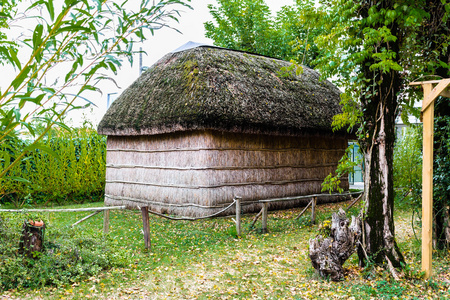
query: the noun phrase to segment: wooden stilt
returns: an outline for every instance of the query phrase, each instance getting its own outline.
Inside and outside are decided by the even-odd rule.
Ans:
[[[145,246],[147,249],[151,249],[150,229],[149,226],[149,216],[148,207],[142,207],[139,209],[141,209],[143,224],[143,229]]]
[[[262,212],[262,233],[268,233],[267,223],[268,215],[268,203],[266,202],[263,203]]]
[[[110,211],[108,210],[104,210],[104,215],[103,230],[104,234],[108,234],[109,232],[110,215]],[[72,225],[73,226],[76,224]]]
[[[425,271],[425,278],[430,278],[432,271],[432,225],[433,217],[432,219],[433,211],[432,212],[433,204],[433,147],[434,113],[434,102],[433,100],[423,112],[423,164],[422,199],[422,270]],[[428,98],[431,91],[431,84],[423,85],[424,93],[424,99]]]
[[[241,201],[240,203],[241,198],[240,197],[236,197],[235,199],[236,203],[236,228],[237,236],[240,237],[241,235]]]
[[[315,224],[316,220],[316,209],[317,197],[313,197],[312,202],[312,206],[311,204],[312,209],[311,216],[311,224]]]

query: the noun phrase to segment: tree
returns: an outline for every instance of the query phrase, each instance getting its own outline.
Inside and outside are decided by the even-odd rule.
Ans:
[[[8,178],[8,171],[19,164],[27,152],[39,149],[54,155],[53,151],[40,142],[54,125],[70,130],[61,120],[68,111],[82,107],[76,101],[83,99],[88,105],[93,104],[82,95],[100,90],[95,85],[101,80],[112,80],[111,75],[116,74],[122,65],[124,58],[133,63],[133,39],[144,40],[148,34],[166,26],[166,22],[171,19],[176,21],[179,13],[176,7],[182,5],[186,7],[189,0],[159,0],[156,4],[147,0],[131,3],[125,0],[120,1],[104,0],[66,0],[62,3],[56,3],[52,0],[42,0],[34,1],[24,9],[12,9],[15,0],[1,2],[1,12],[0,27],[6,27],[0,34],[0,62],[14,68],[14,77],[8,85],[0,91],[0,180],[21,180],[21,178]],[[33,141],[24,148],[16,149],[14,141],[19,134],[25,134]],[[33,124],[34,119],[46,124],[44,131],[38,133]],[[7,28],[20,27],[22,34],[17,37]]]
[[[311,1],[304,1],[292,6],[284,6],[277,14],[276,18],[272,18],[270,10],[263,0],[239,0],[235,1],[217,0],[219,5],[218,8],[210,4],[208,7],[215,22],[205,22],[206,36],[214,40],[214,44],[217,46],[259,54],[286,60],[293,60],[311,66],[313,61],[319,55],[319,51],[314,42],[314,38],[323,30],[319,27],[313,26],[306,27],[304,23],[297,17],[302,10],[310,9],[315,4]]]
[[[448,58],[439,60],[439,49],[448,47],[448,32],[445,37],[437,31],[442,30],[442,21],[448,18],[447,10],[440,8],[439,14],[435,14],[435,8],[444,2],[438,1],[397,1],[393,0],[361,1],[333,0],[324,2],[320,13],[324,18],[325,24],[334,24],[328,27],[328,34],[319,38],[318,43],[326,52],[317,64],[327,78],[333,75],[339,76],[338,83],[342,85],[346,91],[343,96],[344,114],[335,118],[335,125],[342,127],[350,121],[350,129],[359,123],[358,139],[365,158],[365,203],[363,211],[363,246],[369,259],[378,264],[386,263],[395,275],[394,267],[401,267],[405,261],[396,243],[393,219],[394,206],[393,173],[393,149],[395,138],[395,120],[400,111],[409,112],[417,98],[412,92],[405,93],[405,84],[422,75],[429,73],[429,68],[437,65],[431,61],[437,60],[441,66],[448,68]],[[442,44],[436,43],[436,36],[440,36]],[[429,36],[430,24],[436,25]],[[448,9],[448,3],[441,6]],[[434,48],[433,43],[440,46]],[[362,265],[365,259],[360,259]]]

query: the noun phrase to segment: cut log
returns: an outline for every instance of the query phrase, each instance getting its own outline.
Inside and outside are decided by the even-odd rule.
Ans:
[[[19,245],[19,253],[31,258],[37,258],[36,254],[42,252],[43,248],[44,239],[45,225],[42,221],[25,221],[22,230],[22,234]]]
[[[313,266],[319,273],[323,277],[330,277],[331,280],[336,281],[341,281],[344,277],[342,266],[345,262],[355,251],[361,235],[361,220],[353,216],[349,227],[349,221],[344,210],[340,209],[340,212],[332,214],[331,232],[329,237],[324,237],[321,235],[316,236],[316,238],[310,240],[309,245],[309,255]]]

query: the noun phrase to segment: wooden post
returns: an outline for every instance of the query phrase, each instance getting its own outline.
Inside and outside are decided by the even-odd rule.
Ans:
[[[241,235],[241,204],[240,202],[241,198],[239,197],[235,197],[236,205],[236,228],[237,236],[240,237]]]
[[[311,216],[311,224],[315,224],[316,216],[316,209],[317,197],[313,197],[312,202],[312,206],[311,204],[312,209]]]
[[[110,215],[110,211],[108,210],[104,210],[103,230],[104,234],[108,234],[109,232]],[[73,226],[77,224],[72,225]]]
[[[262,212],[262,233],[268,233],[267,223],[268,215],[268,203],[266,202],[263,203]]]
[[[433,141],[434,119],[434,100],[423,112],[423,152],[422,197],[422,270],[425,271],[425,278],[430,278],[432,271],[432,238],[433,192]],[[428,98],[431,92],[432,84],[423,84],[424,95],[424,99]]]
[[[148,249],[152,248],[151,247],[150,233],[149,222],[149,218],[148,207],[141,207],[142,218],[143,222],[143,227],[144,237],[145,247]]]

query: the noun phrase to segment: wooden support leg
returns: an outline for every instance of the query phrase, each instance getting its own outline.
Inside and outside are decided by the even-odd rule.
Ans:
[[[296,220],[298,220],[306,211],[312,203],[313,202],[313,198],[308,204],[302,211],[295,219]]]
[[[312,206],[311,220],[311,224],[315,224],[316,220],[316,211],[317,197],[313,197],[312,203],[311,207]]]
[[[240,198],[236,197],[235,199],[236,203],[236,228],[237,236],[240,237],[241,235],[241,205]]]
[[[262,233],[268,233],[267,223],[268,213],[268,203],[263,203],[262,212]]]
[[[142,218],[143,222],[143,227],[144,237],[145,247],[148,249],[152,248],[151,247],[150,233],[149,222],[149,218],[148,207],[141,207]]]
[[[427,279],[431,277],[432,273],[432,234],[433,212],[433,149],[434,103],[431,103],[427,109],[423,113],[423,158],[422,203],[422,270],[425,271],[425,278]],[[431,89],[431,86],[426,89],[424,87],[424,93],[425,99]]]
[[[110,211],[108,210],[104,210],[104,217],[103,230],[104,234],[108,234],[109,232],[110,215]],[[76,224],[72,225],[73,226]]]

